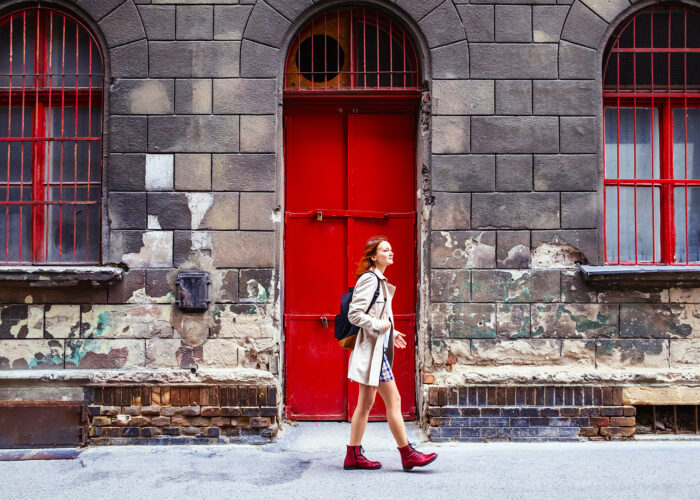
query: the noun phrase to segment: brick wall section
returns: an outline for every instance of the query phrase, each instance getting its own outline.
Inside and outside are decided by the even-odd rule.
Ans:
[[[277,388],[272,386],[135,386],[131,387],[86,387],[86,397],[90,421],[88,434],[90,444],[210,444],[222,442],[269,442],[276,434],[278,429]]]
[[[636,407],[622,405],[622,389],[617,387],[572,386],[466,386],[462,387],[430,387],[428,412],[429,420],[428,434],[432,441],[458,441],[475,442],[495,440],[520,441],[579,441],[586,438],[593,440],[628,438],[634,436]]]

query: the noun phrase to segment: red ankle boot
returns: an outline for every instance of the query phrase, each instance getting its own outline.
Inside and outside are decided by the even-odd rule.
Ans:
[[[363,454],[364,450],[361,446],[352,446],[348,445],[344,465],[344,470],[361,469],[379,469],[382,467],[380,462],[368,460]]]
[[[405,471],[409,471],[414,467],[422,467],[429,464],[437,458],[437,453],[424,454],[416,450],[410,442],[409,444],[398,449],[401,455],[403,470]]]

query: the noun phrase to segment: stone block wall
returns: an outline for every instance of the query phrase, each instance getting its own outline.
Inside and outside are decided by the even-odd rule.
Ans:
[[[168,292],[166,303],[151,303],[146,297],[141,303],[115,304],[60,304],[6,305],[0,306],[0,370],[60,370],[67,369],[118,370],[203,369],[248,368],[276,372],[278,365],[274,354],[279,350],[273,342],[276,334],[271,307],[261,303],[215,304],[208,314],[211,318],[180,313],[172,304],[172,293]],[[167,279],[174,280],[176,271],[167,278],[162,274],[163,285],[167,286]]]
[[[465,414],[441,415],[433,401],[433,389],[461,394],[464,387],[573,387],[595,383],[601,390],[627,384],[700,384],[700,292],[694,287],[632,285],[596,288],[582,280],[579,264],[603,264],[602,241],[601,53],[613,28],[639,7],[626,0],[537,0],[530,3],[493,0],[379,0],[368,3],[395,13],[413,33],[426,69],[418,150],[423,152],[418,196],[420,277],[416,361],[422,383],[417,395],[419,416],[436,439],[467,421],[428,419],[477,418],[472,404],[449,403]],[[0,371],[19,386],[39,370],[50,370],[57,378],[129,388],[160,380],[160,384],[249,384],[282,389],[282,213],[284,206],[281,69],[291,34],[321,2],[266,0],[65,0],[57,3],[85,20],[105,48],[107,71],[103,164],[104,210],[103,264],[122,267],[123,280],[109,285],[43,283],[0,285]],[[210,440],[210,428],[255,429],[273,415],[203,415],[204,404],[194,416],[145,405],[94,402],[93,439],[150,439],[159,428],[195,429]],[[174,282],[179,270],[206,270],[211,278],[211,305],[206,313],[182,313],[175,307]],[[528,418],[582,418],[563,427],[582,429],[605,429],[629,426],[592,422],[610,405],[601,401],[582,405],[578,414],[557,404],[523,405],[551,410]],[[114,406],[132,412],[141,426],[117,426]],[[506,414],[483,414],[479,405],[478,418],[506,418]],[[151,425],[155,418],[171,418],[169,426]],[[172,425],[172,417],[204,419]],[[231,418],[230,425],[214,425],[214,418]]]
[[[104,43],[107,76],[104,145],[104,202],[106,236],[102,243],[104,264],[124,267],[123,281],[108,286],[56,288],[50,279],[33,288],[22,284],[0,288],[0,369],[93,369],[146,370],[211,368],[260,370],[262,377],[278,373],[280,327],[275,253],[280,218],[276,192],[276,91],[274,78],[260,79],[254,70],[242,75],[240,54],[244,31],[255,2],[202,5],[188,1],[78,0],[67,2]],[[179,270],[201,269],[210,273],[212,306],[203,314],[182,314],[175,306],[175,279]]]
[[[698,365],[695,353],[700,331],[697,318],[699,307],[696,289],[665,288],[637,290],[621,289],[595,289],[582,280],[580,270],[443,270],[434,270],[432,276],[434,292],[431,297],[432,352],[436,367],[452,369],[460,365],[486,366],[503,365],[566,367],[582,370],[621,370],[633,368],[666,371],[696,370]]]
[[[432,86],[432,137],[430,183],[433,204],[426,239],[429,246],[425,285],[429,291],[423,324],[428,345],[423,374],[424,408],[432,408],[429,398],[434,388],[446,389],[490,382],[504,387],[516,385],[600,383],[603,388],[621,383],[661,385],[688,377],[697,385],[700,365],[696,354],[700,309],[694,284],[612,282],[595,286],[583,280],[580,264],[604,265],[603,247],[601,54],[613,29],[640,7],[623,0],[608,2],[582,1],[510,5],[497,1],[453,2],[465,31],[464,40],[439,41],[428,40],[435,65]],[[468,46],[468,62],[454,57],[460,42]],[[449,54],[450,70],[443,70],[442,55]],[[429,16],[448,15],[437,7]]]
[[[280,384],[279,257],[280,216],[277,163],[278,159],[276,53],[269,36],[281,36],[291,23],[262,1],[205,2],[184,0],[68,0],[41,4],[67,10],[85,22],[103,46],[106,72],[103,155],[103,231],[101,264],[122,268],[122,280],[100,284],[87,279],[65,283],[60,269],[50,270],[39,280],[0,285],[0,388],[8,399],[61,395],[86,382],[106,384],[104,401],[94,395],[90,433],[92,443],[165,439],[175,442],[230,439],[250,435],[267,440],[274,435],[281,401],[276,395]],[[142,383],[152,384],[143,391],[179,393],[177,383],[205,384],[201,389],[260,388],[273,395],[269,401],[212,399],[209,403],[145,403],[109,401],[107,394],[140,390]],[[179,271],[199,269],[209,273],[211,305],[205,313],[182,313],[175,305],[175,280]],[[131,426],[116,422],[122,412],[133,417]],[[51,381],[37,385],[32,381],[46,371]],[[5,2],[9,10],[16,2]]]

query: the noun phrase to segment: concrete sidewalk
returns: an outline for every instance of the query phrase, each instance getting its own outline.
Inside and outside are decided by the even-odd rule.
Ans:
[[[196,446],[134,446],[89,448],[74,460],[0,462],[1,497],[5,500],[24,499],[141,499],[294,498],[377,498],[562,499],[636,498],[698,499],[700,486],[700,441],[690,441],[546,443],[420,444],[419,449],[439,452],[439,460],[424,469],[409,473],[402,472],[399,456],[385,423],[370,423],[365,442],[368,457],[383,462],[383,469],[376,471],[343,471],[342,464],[349,423],[305,423],[298,427],[286,426],[278,442],[262,446],[240,445]],[[421,433],[414,427],[409,427],[411,439],[419,440]]]

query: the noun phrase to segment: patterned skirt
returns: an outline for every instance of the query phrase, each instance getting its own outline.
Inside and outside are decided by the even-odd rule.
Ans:
[[[380,375],[380,382],[386,382],[394,380],[394,376],[391,367],[388,362],[386,355],[386,353],[384,353],[381,370]]]

